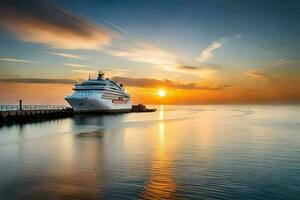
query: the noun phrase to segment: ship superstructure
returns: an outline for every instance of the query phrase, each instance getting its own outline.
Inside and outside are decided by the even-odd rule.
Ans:
[[[90,79],[79,84],[75,84],[75,87],[73,88],[74,92],[72,95],[65,97],[66,101],[70,104],[75,112],[129,112],[132,106],[131,99],[129,95],[125,90],[124,86],[121,84],[108,78],[104,78],[104,73],[100,71],[96,79],[88,78]]]

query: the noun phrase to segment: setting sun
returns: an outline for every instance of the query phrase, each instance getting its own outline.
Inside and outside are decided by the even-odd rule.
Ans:
[[[160,96],[161,97],[165,97],[166,95],[166,91],[163,89],[159,89],[157,93],[159,97]]]

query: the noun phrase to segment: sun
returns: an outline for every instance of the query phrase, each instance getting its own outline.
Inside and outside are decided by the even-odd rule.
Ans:
[[[166,95],[166,91],[163,89],[159,89],[157,93],[159,97],[165,97]]]

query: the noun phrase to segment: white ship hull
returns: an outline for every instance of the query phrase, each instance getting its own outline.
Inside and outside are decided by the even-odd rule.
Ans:
[[[75,84],[75,87],[73,88],[74,92],[72,95],[65,97],[66,101],[70,104],[73,109],[73,111],[77,113],[82,112],[113,112],[117,113],[130,112],[131,108],[132,108],[131,99],[129,95],[125,90],[124,85],[120,84],[115,81],[103,77],[104,73],[100,71],[98,75],[97,79],[91,79],[89,76],[89,79],[79,84]]]
[[[90,97],[78,98],[70,96],[65,98],[66,100],[71,106],[76,113],[87,112],[114,112],[121,113],[130,112],[132,105],[130,101],[124,102],[114,102],[111,100],[106,99],[102,99],[98,97]]]

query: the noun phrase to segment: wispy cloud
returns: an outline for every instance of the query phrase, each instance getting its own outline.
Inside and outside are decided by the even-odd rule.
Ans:
[[[131,61],[146,63],[158,65],[172,65],[176,64],[177,57],[173,54],[169,52],[152,45],[144,43],[136,43],[131,46],[127,46],[109,49],[104,50],[106,53],[117,57],[121,57]]]
[[[81,67],[79,68],[84,67],[93,67],[89,65],[80,64],[72,63],[64,63],[65,66],[76,67]]]
[[[129,73],[130,73],[128,70],[116,68],[110,68],[105,71],[105,75],[108,77],[119,76],[125,76]]]
[[[247,76],[254,78],[268,80],[266,79],[271,79],[272,77],[272,75],[264,72],[260,70],[256,69],[254,69],[249,71],[248,71],[244,74]]]
[[[81,59],[86,59],[84,58],[83,58],[77,55],[65,53],[53,52],[49,52],[47,53],[62,57],[68,58]]]
[[[112,78],[112,79],[125,84],[127,86],[137,87],[146,88],[165,87],[169,88],[182,89],[186,89],[205,90],[220,90],[228,86],[222,85],[201,85],[194,83],[185,83],[175,82],[171,80],[166,79],[162,80],[157,79],[145,78],[137,78],[123,77],[117,76]]]
[[[84,74],[93,74],[96,72],[88,70],[75,69],[70,71],[72,71],[72,72]]]
[[[219,71],[219,68],[214,66],[200,66],[184,65],[179,65],[175,68],[178,70],[179,70],[195,73],[195,72],[208,71],[215,72]]]
[[[129,31],[128,31],[124,28],[111,22],[107,20],[103,19],[104,22],[119,30],[127,34],[129,34]]]
[[[216,41],[212,43],[200,53],[200,54],[196,59],[197,61],[202,63],[207,61],[209,59],[213,57],[214,55],[214,51],[219,48],[222,47],[224,39],[223,39]]]
[[[66,49],[97,49],[101,46],[111,42],[111,35],[107,30],[88,21],[71,12],[66,10],[52,2],[36,0],[31,0],[30,2],[21,0],[13,1],[5,0],[0,2],[0,25],[15,34],[20,39],[25,41],[44,44],[50,47]]]
[[[192,79],[200,79],[198,78],[204,79],[208,79],[213,78],[219,73],[221,68],[217,66],[205,65],[198,66],[196,65],[186,65],[176,64],[178,65],[163,66],[163,68],[166,72],[175,73],[185,74],[183,78],[186,77],[188,77]]]
[[[35,61],[22,59],[12,58],[4,57],[0,57],[0,61],[12,62],[25,63],[37,63]]]
[[[108,70],[108,71],[121,72],[128,72],[128,70],[115,68],[111,68],[109,69]]]
[[[78,80],[68,79],[56,79],[38,78],[2,78],[1,80],[0,78],[0,82],[7,83],[31,83],[48,84],[74,84],[79,82]]]
[[[202,70],[202,68],[201,67],[193,66],[183,65],[181,65],[176,68],[185,70],[194,71]]]

